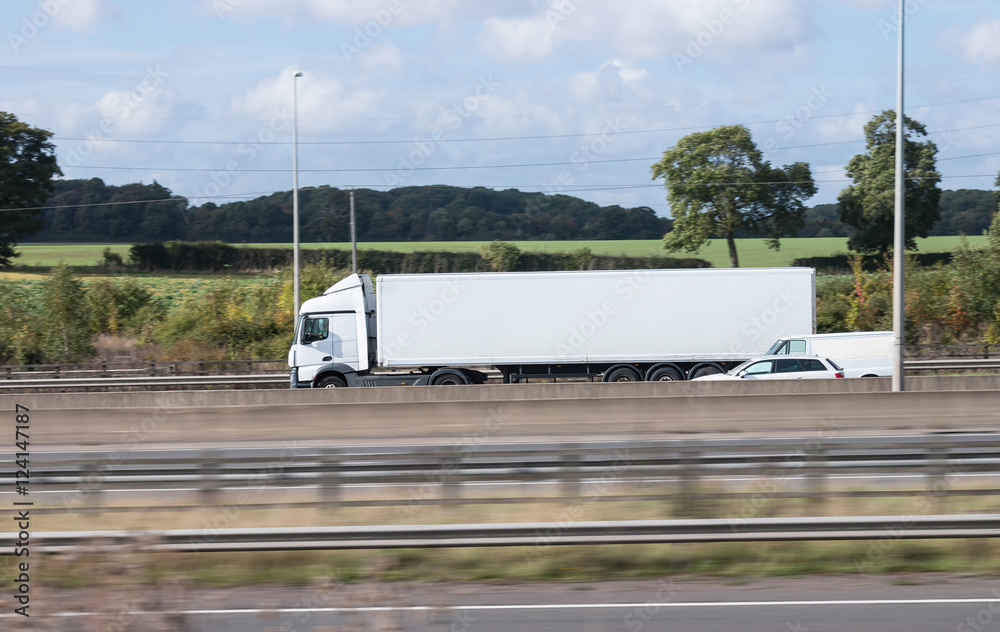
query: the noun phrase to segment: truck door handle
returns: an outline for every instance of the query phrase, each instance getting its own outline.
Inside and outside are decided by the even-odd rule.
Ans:
[[[324,356],[322,359],[322,361],[330,361],[332,360],[332,356]]]

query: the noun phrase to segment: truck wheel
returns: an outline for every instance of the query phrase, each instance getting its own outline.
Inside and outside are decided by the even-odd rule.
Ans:
[[[722,373],[722,372],[718,367],[710,366],[706,366],[700,368],[693,374],[692,379],[694,378]]]
[[[317,388],[335,388],[346,387],[347,385],[346,381],[341,377],[336,375],[332,375],[323,378],[317,383]]]
[[[467,383],[462,376],[455,373],[447,372],[436,376],[432,381],[432,385],[464,385]]]
[[[647,381],[682,381],[683,377],[680,371],[673,367],[661,367],[656,369],[647,376]]]
[[[641,377],[636,370],[629,367],[619,367],[607,374],[605,381],[608,382],[636,382],[641,381]]]

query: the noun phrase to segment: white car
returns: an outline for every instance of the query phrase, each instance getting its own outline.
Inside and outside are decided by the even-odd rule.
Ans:
[[[736,367],[727,373],[714,374],[696,378],[691,381],[728,380],[755,380],[844,378],[844,370],[831,360],[817,356],[799,355],[781,355],[779,356],[767,356],[751,359]]]

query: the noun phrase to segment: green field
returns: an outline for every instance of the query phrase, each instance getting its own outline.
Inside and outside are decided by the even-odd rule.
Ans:
[[[177,308],[187,300],[196,300],[224,283],[235,283],[247,289],[268,283],[269,279],[259,277],[229,278],[219,275],[196,275],[182,276],[144,275],[138,278],[140,284],[169,309]],[[6,286],[20,288],[27,291],[30,296],[35,296],[40,292],[46,276],[39,274],[29,274],[0,272],[0,287]],[[85,286],[96,280],[105,278],[113,280],[121,280],[120,276],[107,276],[96,275],[81,277]]]
[[[631,241],[527,241],[513,242],[524,252],[571,252],[588,247],[594,254],[636,256],[667,255],[681,257],[692,256],[708,260],[714,267],[729,267],[728,249],[724,240],[711,240],[710,244],[699,253],[667,253],[663,248],[661,240],[635,240]],[[780,251],[774,251],[766,248],[764,239],[741,239],[736,243],[741,267],[777,267],[789,265],[796,257],[827,256],[847,253],[846,238],[791,238],[782,240]],[[39,266],[67,265],[72,266],[88,266],[97,264],[101,259],[103,250],[108,247],[126,259],[131,245],[123,244],[28,244],[17,247],[23,255],[15,260],[16,265]],[[359,249],[368,249],[407,252],[420,251],[447,251],[460,252],[477,251],[485,242],[370,242],[359,244]],[[943,236],[917,240],[919,252],[945,252],[958,248],[961,238],[957,236]],[[303,249],[350,249],[350,243],[311,243],[302,245]],[[252,247],[292,247],[289,243],[279,244],[243,244]],[[985,245],[985,237],[968,237],[970,243],[977,246]]]

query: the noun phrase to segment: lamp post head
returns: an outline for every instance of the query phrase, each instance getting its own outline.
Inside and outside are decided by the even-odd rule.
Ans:
[[[302,75],[304,74],[300,71],[297,71],[294,75],[293,77],[296,78],[304,76]]]

